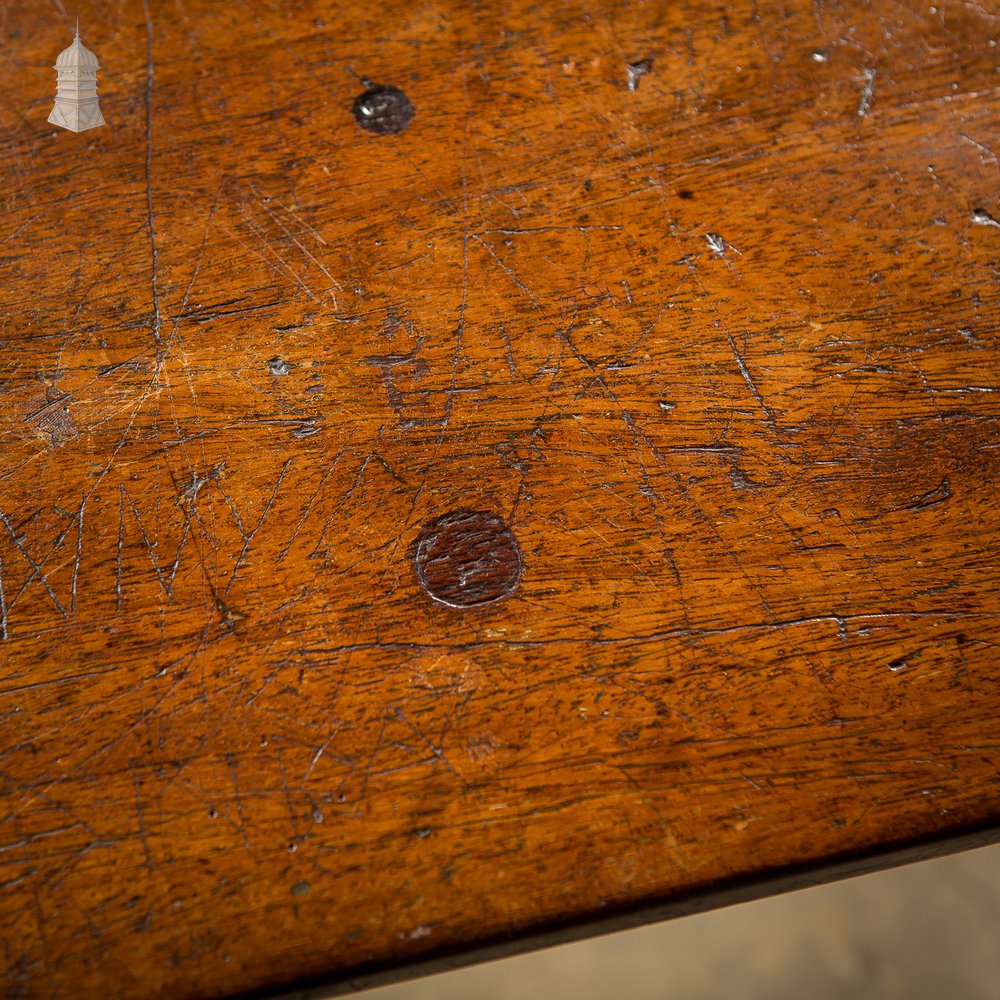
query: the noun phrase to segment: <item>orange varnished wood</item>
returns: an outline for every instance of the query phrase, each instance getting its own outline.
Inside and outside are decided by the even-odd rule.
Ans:
[[[0,12],[3,217],[0,223],[0,612],[0,936],[9,996],[216,997],[354,977],[541,936],[767,891],[786,872],[801,881],[883,852],[990,836],[998,825],[1000,352],[998,341],[1000,21],[983,2],[682,3],[162,2],[80,5],[83,37],[99,56],[105,129],[75,135],[47,126],[55,56],[70,38],[61,6],[18,2]],[[405,91],[416,113],[398,135],[364,131],[351,115],[364,78]],[[426,526],[478,525],[471,541]]]

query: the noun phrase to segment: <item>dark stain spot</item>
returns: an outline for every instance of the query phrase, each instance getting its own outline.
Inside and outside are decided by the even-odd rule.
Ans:
[[[458,508],[424,525],[415,545],[414,560],[418,580],[428,595],[438,602],[457,608],[473,607],[497,601],[512,594],[519,584],[523,567],[523,558],[516,537],[506,524],[495,514]]]
[[[694,196],[693,192],[687,189],[681,189],[678,193],[679,197],[683,200],[692,200]]]
[[[635,92],[638,88],[641,77],[648,74],[652,71],[653,59],[647,58],[634,63],[628,64],[626,68],[628,91]]]
[[[355,119],[359,126],[366,130],[379,135],[397,134],[405,130],[414,116],[414,108],[410,100],[402,90],[390,85],[376,85],[367,80],[363,80],[366,90],[355,100],[352,110]]]
[[[287,362],[279,357],[275,357],[268,360],[267,364],[271,375],[276,377],[280,377],[288,375],[290,368]]]
[[[300,897],[310,892],[311,886],[309,882],[303,880],[296,883],[290,888],[294,897]]]

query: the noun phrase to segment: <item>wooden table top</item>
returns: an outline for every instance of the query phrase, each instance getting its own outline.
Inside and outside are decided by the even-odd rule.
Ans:
[[[49,126],[56,55],[73,37],[63,6],[12,1],[0,15],[3,218],[0,222],[0,951],[11,997],[222,997],[328,983],[351,985],[707,906],[995,838],[1000,824],[1000,499],[1000,20],[985,3],[838,0],[639,2],[135,2],[79,5],[82,39],[98,56],[105,127],[77,134]]]

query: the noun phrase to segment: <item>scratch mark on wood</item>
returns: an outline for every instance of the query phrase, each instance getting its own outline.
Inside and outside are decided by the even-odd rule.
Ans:
[[[0,555],[0,640],[5,640],[8,638],[7,619],[7,607],[4,590],[3,581],[3,559]]]
[[[862,118],[866,117],[869,113],[872,101],[874,85],[877,71],[875,68],[869,68],[865,67],[862,74],[863,88],[856,111],[857,116]]]
[[[81,680],[113,674],[115,669],[89,671],[55,678],[49,678],[41,681],[4,688],[0,688],[0,695],[17,695],[28,691],[41,689],[66,684],[71,684]]]
[[[244,534],[242,524],[238,521],[241,532],[244,536],[244,543],[234,566],[233,572],[224,591],[224,596],[227,595],[240,569],[246,553],[272,507],[279,489],[287,471],[293,459],[289,457],[283,464],[269,498],[256,524],[249,534]]]
[[[513,271],[495,252],[489,243],[476,234],[469,234],[469,237],[473,239],[482,246],[513,283],[526,295],[536,309],[541,310],[541,304],[535,295]]]
[[[500,228],[483,230],[479,232],[471,234],[474,238],[490,235],[524,235],[554,232],[576,232],[584,234],[590,231],[620,231],[624,228],[620,225],[605,225],[559,225],[525,228]]]
[[[145,529],[141,516],[136,505],[124,485],[120,485],[120,490],[123,497],[127,498],[138,526],[151,563],[165,595],[170,597],[170,587],[168,582],[164,577],[154,553],[154,548]]]
[[[147,38],[147,73],[145,95],[146,129],[145,168],[147,213],[147,219],[150,243],[152,269],[151,278],[153,313],[153,339],[159,346],[161,338],[161,318],[158,281],[158,251],[156,237],[152,193],[152,105],[154,78],[153,39],[153,28],[147,0],[143,0],[143,9]]]
[[[27,552],[21,539],[17,534],[6,515],[0,510],[0,520],[10,535],[16,547],[32,569],[32,573],[28,577],[11,603],[11,606],[36,576],[42,584],[56,608],[64,618],[69,618],[66,610],[56,595],[42,569],[41,565]],[[64,531],[53,548],[58,546],[69,530],[69,525]]]
[[[276,562],[281,562],[287,555],[301,530],[311,511],[320,492],[337,466],[353,436],[353,432],[345,444],[336,455],[328,468],[321,478],[297,523],[290,538],[277,557]]]
[[[905,510],[918,510],[927,508],[947,501],[951,496],[950,482],[948,477],[944,477],[938,486],[922,495],[913,498]]]
[[[383,716],[375,742],[375,745],[368,759],[361,784],[360,794],[361,798],[365,795],[372,771],[373,764],[381,748],[387,722],[387,718]]]
[[[285,802],[292,831],[293,837],[291,842],[290,849],[294,848],[300,841],[306,839],[299,833],[299,820],[289,785],[287,774],[281,750],[276,750],[275,754],[281,777],[281,786],[284,793]]]
[[[504,343],[509,370],[512,378],[517,378],[519,374],[517,369],[510,339],[505,325],[501,322],[499,326],[500,333]]]
[[[49,994],[55,995],[55,990],[50,957],[51,953],[48,937],[45,917],[38,888],[37,880],[32,881],[32,895],[38,931],[42,946],[41,955],[44,966]]]
[[[375,450],[380,442],[385,426],[381,425],[369,453],[360,464],[351,486],[341,497],[330,516],[325,521],[320,531],[318,539],[310,554],[311,559],[317,557],[324,542],[326,534],[334,520],[344,506],[357,490],[360,485],[364,473],[372,459]]]
[[[304,789],[314,769],[324,753],[336,736],[337,730],[335,730],[323,744],[317,748],[303,777],[299,788]]]
[[[116,610],[121,611],[123,601],[122,582],[122,566],[124,539],[124,490],[120,496],[119,526],[116,549],[116,571],[115,580],[116,602]]]
[[[424,744],[427,748],[455,777],[464,787],[465,782],[448,760],[440,748],[432,743],[424,734],[421,730],[414,725],[406,716],[402,709],[396,709],[395,713],[396,717],[406,725]]]
[[[138,776],[133,769],[132,775],[135,797],[135,802],[137,821],[139,833],[145,857],[145,865],[148,871],[153,872],[153,867],[148,842],[148,835],[145,824],[141,798],[141,791]]]
[[[237,766],[236,762],[231,754],[227,754],[226,758],[231,774],[234,793],[234,802],[239,822],[239,828],[245,848],[249,851],[250,847],[246,823],[242,803],[242,799],[238,781]]]
[[[977,141],[963,132],[960,137],[981,151],[981,158],[983,161],[992,160],[994,164],[1000,166],[1000,162],[991,148]]]
[[[77,602],[77,583],[83,548],[83,536],[84,514],[87,498],[84,494],[77,515],[77,538],[71,585],[71,597],[70,612],[75,614]]]
[[[284,223],[259,194],[251,183],[250,187],[267,213],[288,237],[302,252],[309,260],[313,262],[326,278],[330,281],[332,288],[329,292],[335,309],[339,309],[336,292],[342,290],[341,285],[318,258],[314,255]],[[326,242],[313,230],[311,230],[318,241],[325,246]],[[293,213],[286,209],[292,217],[304,225]]]
[[[739,351],[731,334],[726,332],[728,342],[742,376],[755,399],[770,422],[774,422],[774,415],[766,404],[753,379],[747,367],[743,357]]]

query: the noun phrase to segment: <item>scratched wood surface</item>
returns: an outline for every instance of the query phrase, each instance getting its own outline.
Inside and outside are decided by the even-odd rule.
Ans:
[[[8,996],[217,997],[369,975],[682,910],[948,844],[990,840],[999,825],[1000,267],[1000,20],[986,3],[832,0],[463,4],[460,0],[211,4],[203,0],[78,4],[84,42],[98,54],[105,128],[76,135],[48,126],[56,55],[72,38],[62,5],[13,1],[1,10],[0,221],[0,952]]]

